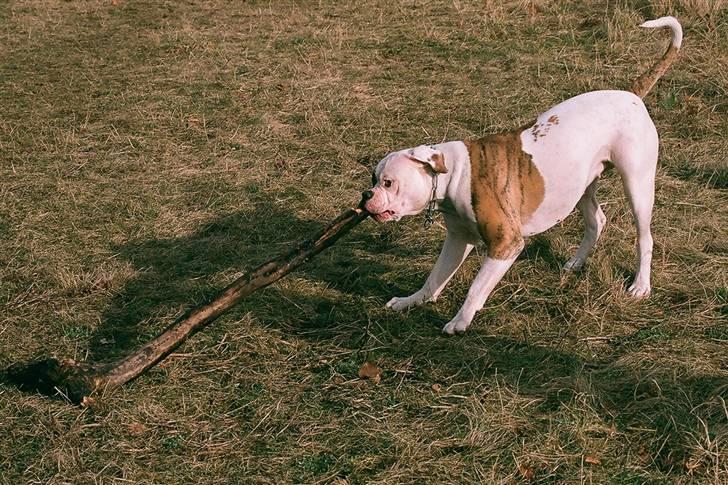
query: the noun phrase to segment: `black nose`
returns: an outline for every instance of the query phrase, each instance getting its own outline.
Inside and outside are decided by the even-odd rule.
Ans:
[[[371,190],[369,190],[362,193],[362,198],[363,202],[365,202],[371,199],[374,195],[373,191]]]

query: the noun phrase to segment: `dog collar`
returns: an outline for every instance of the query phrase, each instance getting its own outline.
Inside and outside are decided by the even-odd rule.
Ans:
[[[436,201],[436,195],[438,183],[438,177],[436,172],[433,172],[432,179],[432,189],[431,196],[425,211],[425,215],[424,228],[429,228],[434,222],[434,213],[436,209],[437,202]]]

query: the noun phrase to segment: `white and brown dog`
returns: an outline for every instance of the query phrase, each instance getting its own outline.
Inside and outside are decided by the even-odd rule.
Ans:
[[[410,296],[392,298],[385,306],[399,311],[436,299],[480,238],[487,243],[487,255],[469,290],[464,304],[456,315],[442,330],[449,335],[465,331],[492,291],[524,247],[524,237],[541,233],[563,220],[577,207],[585,219],[585,234],[575,254],[565,265],[566,270],[580,269],[602,231],[606,218],[596,199],[597,180],[610,163],[619,172],[635,218],[638,238],[639,262],[635,279],[628,291],[633,297],[646,297],[650,292],[650,271],[653,242],[650,230],[658,149],[658,134],[642,99],[675,60],[682,41],[682,28],[674,17],[664,17],[641,24],[648,28],[670,27],[673,40],[664,57],[635,82],[632,91],[594,91],[568,99],[540,115],[534,123],[518,130],[489,135],[479,139],[420,146],[391,153],[378,163],[374,173],[374,187],[365,193],[365,208],[378,222],[395,221],[404,216],[417,214],[436,203],[443,208],[447,234],[441,253],[423,287]]]

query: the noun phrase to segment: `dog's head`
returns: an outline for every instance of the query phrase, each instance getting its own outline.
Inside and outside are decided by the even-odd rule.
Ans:
[[[372,180],[373,188],[363,194],[365,201],[364,207],[378,222],[397,221],[404,216],[418,214],[426,208],[431,196],[433,184],[433,175],[447,172],[444,154],[436,148],[428,145],[422,145],[414,148],[391,153],[379,162],[373,173]]]

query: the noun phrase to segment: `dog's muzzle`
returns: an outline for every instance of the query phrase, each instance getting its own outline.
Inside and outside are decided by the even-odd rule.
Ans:
[[[390,210],[386,210],[388,204],[385,192],[381,189],[376,190],[376,189],[371,189],[362,193],[362,202],[363,208],[372,214],[375,220],[382,222],[390,220],[394,217],[394,212]]]

